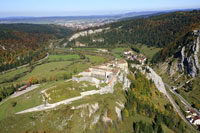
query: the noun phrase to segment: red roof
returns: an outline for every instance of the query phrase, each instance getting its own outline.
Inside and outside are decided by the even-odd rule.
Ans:
[[[190,109],[191,114],[192,113],[197,113],[192,109]]]

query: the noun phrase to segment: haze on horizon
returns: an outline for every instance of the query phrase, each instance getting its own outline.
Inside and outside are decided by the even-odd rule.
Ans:
[[[192,9],[199,8],[200,6],[200,0],[165,0],[167,1],[159,0],[122,0],[95,0],[97,1],[91,0],[73,0],[75,1],[69,0],[35,0],[1,0],[0,3],[1,6],[0,11],[0,17],[22,16],[74,16],[93,15],[97,15],[116,14],[134,11],[158,11],[163,10],[184,9]]]

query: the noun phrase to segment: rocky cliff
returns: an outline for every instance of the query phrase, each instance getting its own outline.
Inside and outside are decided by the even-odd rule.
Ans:
[[[177,59],[170,62],[169,65],[169,75],[172,76],[176,71],[180,71],[178,72],[182,73],[184,72],[192,77],[196,77],[198,73],[199,69],[199,62],[198,58],[199,54],[199,42],[200,30],[194,30],[191,35],[188,35],[186,39],[185,37],[182,46],[179,46],[179,49],[176,55],[177,55],[176,57]]]

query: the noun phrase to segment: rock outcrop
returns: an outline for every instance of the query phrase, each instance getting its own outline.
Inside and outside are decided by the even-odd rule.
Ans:
[[[177,67],[181,64],[178,64],[178,66],[176,61],[174,62],[170,62],[168,68],[169,68],[168,72],[169,70],[169,76],[172,76],[179,70],[181,69]],[[183,67],[180,67],[184,69],[184,65]],[[182,64],[183,66],[183,63]]]
[[[197,53],[198,55],[199,49],[199,37],[198,35],[196,42],[196,44],[194,48],[194,60],[196,68],[199,69],[198,57]]]
[[[178,64],[178,71],[180,72],[184,72],[186,69],[186,71],[190,76],[195,77],[197,76],[199,68],[199,62],[198,58],[199,46],[199,40],[200,32],[198,30],[194,30],[196,31],[193,31],[192,37],[194,38],[194,41],[187,42],[189,43],[187,44],[181,48],[180,54],[179,59],[180,57],[180,60]],[[172,72],[171,68],[169,68],[169,75]]]
[[[184,72],[184,64],[183,64],[185,56],[184,54],[185,50],[185,48],[184,46],[181,50],[180,60],[181,60],[179,64],[178,63],[178,68],[180,72]]]
[[[110,27],[106,27],[108,28],[101,28],[103,29],[99,28],[101,29],[91,30],[79,32],[75,34],[69,38],[69,41],[71,41],[78,38],[82,36],[93,35],[91,34],[101,33],[102,32],[110,29]]]
[[[197,74],[197,68],[195,67],[194,58],[193,60],[192,56],[188,57],[187,57],[185,61],[186,63],[185,62],[187,69],[187,71],[190,76],[195,77]]]

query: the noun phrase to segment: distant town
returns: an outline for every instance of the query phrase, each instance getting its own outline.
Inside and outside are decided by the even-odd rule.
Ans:
[[[65,26],[70,28],[81,29],[85,29],[93,27],[97,27],[110,23],[114,22],[114,20],[105,20],[99,19],[101,20],[96,20],[94,21],[90,20],[86,21],[88,20],[84,20],[80,21],[82,20],[78,21],[70,21],[63,23],[59,23],[59,25]]]

